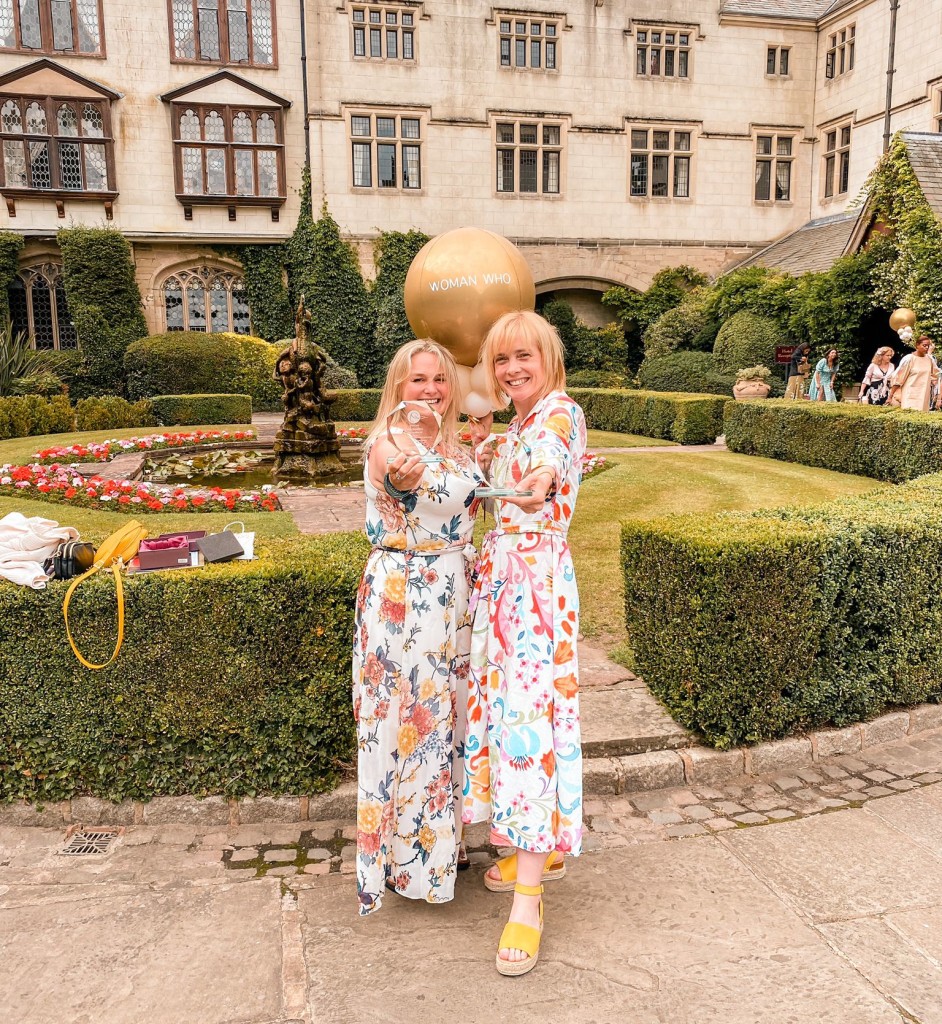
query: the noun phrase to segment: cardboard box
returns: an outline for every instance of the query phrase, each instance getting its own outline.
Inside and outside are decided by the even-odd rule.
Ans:
[[[141,571],[159,569],[189,567],[191,563],[191,554],[188,547],[149,551],[139,551],[137,558],[138,567]]]

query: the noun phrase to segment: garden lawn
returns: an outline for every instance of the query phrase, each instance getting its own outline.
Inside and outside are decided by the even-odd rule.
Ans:
[[[580,490],[577,509],[569,536],[580,584],[582,633],[609,649],[616,660],[631,665],[624,624],[623,581],[620,560],[620,523],[626,519],[649,519],[673,515],[815,504],[840,496],[872,491],[882,486],[874,480],[765,459],[726,453],[651,453],[608,455],[612,468],[586,481]]]

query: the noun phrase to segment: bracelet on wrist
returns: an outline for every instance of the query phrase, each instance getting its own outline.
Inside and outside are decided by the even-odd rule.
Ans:
[[[395,487],[391,480],[388,471],[384,477],[383,485],[384,489],[389,496],[396,500],[403,501],[414,492],[410,490],[401,490]]]

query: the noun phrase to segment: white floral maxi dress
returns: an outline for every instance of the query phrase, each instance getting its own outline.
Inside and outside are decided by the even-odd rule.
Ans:
[[[416,494],[398,502],[375,488],[364,473],[367,500],[366,531],[373,546],[358,593],[353,660],[353,697],[358,737],[357,884],[360,915],[380,908],[387,883],[403,896],[438,904],[453,899],[460,820],[455,803],[460,800],[470,627],[468,604],[474,549],[470,546],[476,509],[473,489],[481,480],[464,456],[427,466]]]
[[[553,392],[541,401],[524,421],[513,420],[493,465],[492,478],[499,484],[519,481],[529,467],[551,466],[556,472],[557,489],[539,512],[525,513],[515,506],[496,501],[497,527],[484,538],[472,600],[472,636],[462,821],[469,823],[490,819],[493,842],[535,852],[580,853],[582,833],[582,761],[579,714],[577,649],[579,601],[567,533],[574,510],[586,445],[586,423],[581,408],[562,392]]]

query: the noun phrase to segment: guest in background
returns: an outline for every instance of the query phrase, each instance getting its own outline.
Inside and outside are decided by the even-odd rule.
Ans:
[[[827,353],[817,364],[814,371],[809,392],[809,399],[813,401],[821,401],[834,402],[838,400],[836,394],[835,383],[839,370],[839,350],[831,348]]]
[[[915,351],[903,357],[894,376],[888,404],[911,410],[927,412],[930,408],[930,399],[932,388],[938,381],[938,367],[928,354],[931,340],[927,335],[921,335],[916,344]]]
[[[867,369],[862,383],[858,400],[863,404],[880,405],[885,405],[889,396],[891,380],[894,370],[894,365],[892,361],[893,351],[891,347],[885,346],[878,349]]]
[[[810,360],[811,346],[807,343],[802,343],[796,347],[791,359],[788,371],[785,398],[798,399],[803,398],[804,390],[804,385],[810,373]]]

